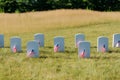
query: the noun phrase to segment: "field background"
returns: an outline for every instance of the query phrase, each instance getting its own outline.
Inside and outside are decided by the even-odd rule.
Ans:
[[[120,49],[118,48],[112,48],[112,35],[115,33],[120,33],[120,12],[101,12],[86,10],[66,10],[63,9],[59,10],[48,11],[38,12],[20,13],[9,14],[1,13],[0,16],[0,33],[5,35],[5,48],[0,48],[0,80],[119,80],[120,78]],[[27,42],[34,39],[34,34],[37,33],[44,33],[45,35],[45,46],[44,48],[40,48],[40,58],[27,58],[26,55],[26,46]],[[77,33],[84,33],[87,41],[90,41],[91,45],[91,58],[87,59],[79,59],[77,55],[78,54],[74,44],[74,35]],[[15,54],[11,53],[9,46],[10,44],[10,37],[12,37],[13,36],[20,36],[22,39],[22,48],[23,52],[19,54],[19,53]],[[106,54],[96,52],[97,38],[99,36],[105,36],[109,38],[109,52],[105,53]],[[56,36],[64,36],[65,38],[65,52],[63,53],[54,53],[53,50],[53,38]]]

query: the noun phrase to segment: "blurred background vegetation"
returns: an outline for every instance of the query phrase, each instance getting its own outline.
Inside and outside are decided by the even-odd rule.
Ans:
[[[23,13],[21,12],[37,11],[51,10],[56,9],[87,9],[101,11],[120,11],[120,0],[0,0],[0,12],[11,13],[18,12]]]

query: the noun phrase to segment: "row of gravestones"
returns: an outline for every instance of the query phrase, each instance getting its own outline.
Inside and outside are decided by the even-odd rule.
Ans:
[[[30,40],[27,44],[27,56],[30,57],[39,57],[39,47],[44,47],[44,34],[38,33],[34,35],[34,39],[36,40],[31,41]],[[84,58],[89,58],[90,56],[90,42],[86,41],[85,40],[85,35],[83,34],[76,34],[75,37],[75,45],[78,49],[78,56]],[[98,37],[97,42],[97,52],[107,52],[108,50],[108,38],[103,36],[99,36],[101,37]],[[15,53],[17,52],[21,52],[21,38],[17,37],[13,37],[11,38],[10,39],[10,47],[11,51]],[[55,37],[54,40],[54,52],[64,52],[64,37],[58,36],[59,37]],[[120,47],[120,34],[114,34],[113,37],[113,42],[112,46],[115,47]],[[0,34],[0,47],[3,48],[4,46],[4,35]]]
[[[83,58],[86,57],[84,58],[89,58],[90,56],[90,42],[85,41],[85,35],[83,34],[76,34],[75,37],[75,41],[76,45],[74,46],[78,47],[78,56]],[[108,38],[103,36],[99,36],[101,37],[98,37],[97,42],[97,52],[103,52],[104,53],[108,51]],[[117,34],[113,34],[113,38],[112,47],[120,47],[120,34],[116,33]]]

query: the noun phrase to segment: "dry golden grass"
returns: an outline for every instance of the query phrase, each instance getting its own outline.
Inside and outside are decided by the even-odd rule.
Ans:
[[[101,12],[86,10],[66,10],[62,9],[60,10],[47,11],[39,12],[34,12],[26,13],[18,14],[20,13],[13,14],[9,14],[1,13],[0,16],[0,33],[15,33],[32,32],[39,32],[48,31],[50,29],[62,28],[75,27],[86,26],[84,25],[95,24],[104,23],[116,21],[120,21],[120,12]]]

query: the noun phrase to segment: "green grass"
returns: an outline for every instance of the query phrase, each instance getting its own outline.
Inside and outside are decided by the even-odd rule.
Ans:
[[[44,48],[40,48],[40,57],[38,58],[27,58],[26,55],[26,45],[29,40],[33,40],[33,37],[35,33],[39,32],[39,30],[31,32],[13,33],[5,33],[5,48],[0,48],[0,80],[119,80],[120,78],[120,48],[112,48],[112,35],[115,33],[119,33],[120,24],[120,20],[114,21],[112,19],[109,21],[105,21],[101,23],[97,22],[90,24],[81,25],[70,27],[58,27],[53,29],[47,29],[46,31],[42,31],[43,34],[44,32],[45,38],[45,46]],[[86,37],[86,40],[90,42],[91,44],[91,57],[88,59],[79,59],[78,56],[78,51],[75,47],[74,42],[74,35],[77,33],[84,33]],[[17,53],[15,54],[11,53],[9,46],[10,42],[9,40],[11,36],[20,36],[22,39],[22,48],[23,52],[21,53]],[[64,36],[65,38],[65,52],[63,53],[54,53],[53,50],[53,38],[56,36]],[[105,36],[109,38],[109,52],[105,53],[105,54],[97,52],[97,37],[99,36]]]

